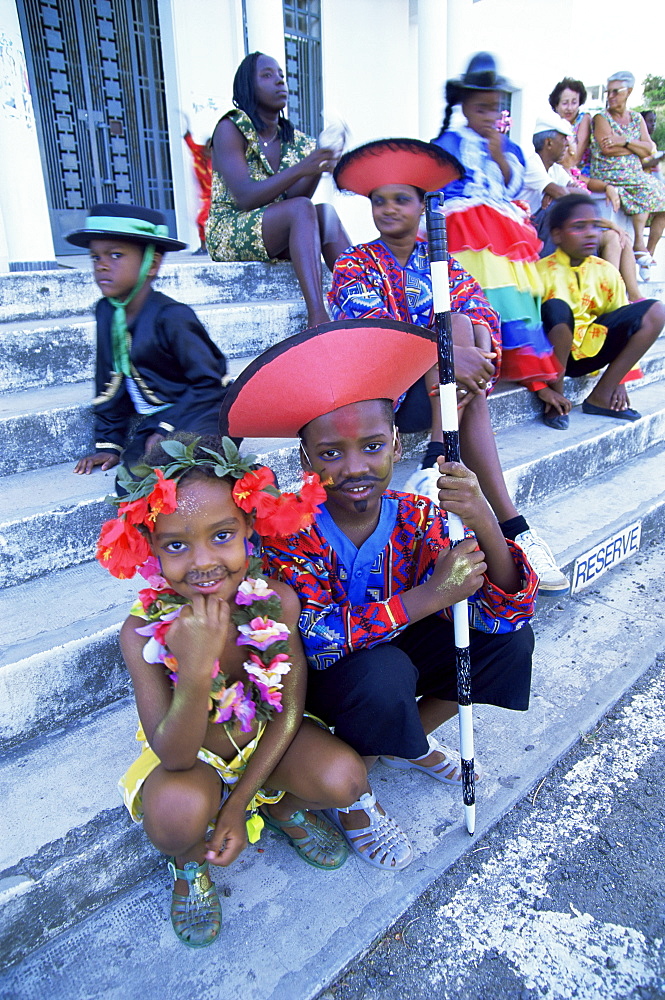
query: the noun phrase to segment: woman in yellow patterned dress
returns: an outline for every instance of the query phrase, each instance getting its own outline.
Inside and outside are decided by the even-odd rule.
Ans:
[[[234,77],[233,100],[235,109],[224,115],[217,124],[212,141],[212,203],[206,230],[206,244],[212,260],[221,261],[265,261],[284,259],[292,261],[307,307],[309,326],[328,321],[321,288],[320,262],[321,252],[331,272],[337,257],[351,242],[331,205],[312,203],[311,199],[323,172],[332,170],[336,162],[336,153],[330,148],[317,148],[313,140],[297,130],[282,113],[287,103],[288,93],[282,70],[274,59],[258,52],[246,56]]]

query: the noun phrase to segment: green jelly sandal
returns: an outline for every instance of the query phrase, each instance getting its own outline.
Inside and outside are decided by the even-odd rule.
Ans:
[[[312,812],[295,811],[286,821],[280,821],[268,814],[264,809],[260,811],[266,826],[285,836],[300,855],[307,863],[319,869],[332,870],[340,868],[348,858],[348,848],[345,840],[328,820]],[[285,828],[298,827],[306,831],[305,836],[297,838],[287,833]]]
[[[176,936],[187,946],[193,948],[205,947],[213,942],[220,932],[222,920],[221,906],[215,885],[209,877],[207,860],[200,865],[193,861],[185,863],[183,871],[177,868],[173,857],[168,863],[168,868],[173,878],[186,880],[188,884],[188,895],[184,896],[172,891],[171,920]]]

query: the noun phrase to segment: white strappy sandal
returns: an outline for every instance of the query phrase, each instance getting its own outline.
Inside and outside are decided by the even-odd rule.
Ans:
[[[407,837],[394,820],[379,811],[374,792],[365,793],[354,803],[343,809],[328,809],[323,811],[325,816],[339,829],[354,852],[367,863],[384,871],[396,871],[404,868],[413,860],[413,850]],[[348,830],[343,827],[339,818],[339,812],[347,812],[363,810],[369,819],[369,825],[360,829]]]
[[[461,759],[458,753],[438,741],[433,735],[429,734],[427,738],[430,753],[438,750],[443,756],[443,760],[437,764],[427,766],[404,758],[382,755],[379,759],[385,766],[401,770],[416,769],[443,783],[457,785],[461,783]],[[479,781],[483,775],[483,769],[477,760],[474,760],[475,781]]]

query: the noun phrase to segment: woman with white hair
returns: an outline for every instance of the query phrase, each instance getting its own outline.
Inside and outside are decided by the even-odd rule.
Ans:
[[[654,264],[653,256],[665,226],[665,191],[655,178],[644,171],[642,161],[651,156],[654,146],[641,115],[627,108],[627,103],[635,82],[633,74],[623,70],[608,77],[606,109],[594,116],[591,143],[591,175],[612,184],[618,191],[623,211],[632,218],[634,233],[634,253],[641,268]],[[644,241],[644,230],[649,213],[652,213],[648,242]]]

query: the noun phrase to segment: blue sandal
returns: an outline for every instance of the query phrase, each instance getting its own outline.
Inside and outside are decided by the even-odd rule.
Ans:
[[[174,857],[168,863],[168,869],[174,879],[186,880],[188,884],[188,895],[184,896],[172,891],[171,921],[177,937],[187,946],[193,948],[205,947],[214,941],[220,932],[222,921],[221,906],[215,885],[209,877],[207,860],[200,865],[193,861],[187,862],[181,871],[176,866]]]
[[[328,820],[312,812],[296,811],[285,821],[280,821],[268,814],[263,808],[260,813],[267,827],[285,836],[300,855],[307,863],[319,869],[328,870],[335,870],[341,867],[348,857],[348,850],[345,839]],[[286,832],[286,828],[299,827],[305,831],[305,836],[297,838]]]

